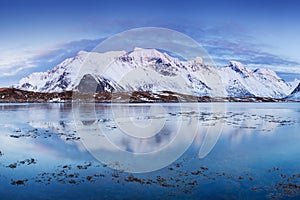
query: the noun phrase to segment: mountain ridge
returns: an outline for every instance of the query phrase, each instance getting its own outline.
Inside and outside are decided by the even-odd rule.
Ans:
[[[171,91],[194,96],[206,96],[215,97],[219,96],[228,97],[260,97],[283,98],[289,95],[292,91],[291,85],[279,77],[274,71],[266,69],[259,69],[253,70],[236,61],[230,61],[228,66],[218,68],[218,67],[206,65],[200,57],[196,57],[194,60],[182,61],[167,54],[154,49],[149,49],[135,48],[132,52],[120,51],[114,51],[102,53],[81,51],[74,57],[67,59],[47,72],[37,72],[21,79],[15,88],[25,90],[37,92],[62,92],[70,90],[81,91],[110,92],[117,91],[115,92],[149,91],[153,92],[164,91]]]

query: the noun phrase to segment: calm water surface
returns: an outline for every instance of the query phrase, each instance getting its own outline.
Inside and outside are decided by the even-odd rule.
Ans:
[[[157,199],[300,199],[300,105],[295,103],[204,103],[202,104],[36,104],[0,104],[0,199],[128,199],[132,198]]]

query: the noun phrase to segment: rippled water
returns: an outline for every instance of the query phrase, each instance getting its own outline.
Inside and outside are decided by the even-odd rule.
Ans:
[[[291,198],[298,199],[300,195],[300,108],[298,103],[224,103],[176,104],[8,104],[0,104],[0,199],[127,199],[131,198],[158,199],[267,199],[275,198],[282,199]]]

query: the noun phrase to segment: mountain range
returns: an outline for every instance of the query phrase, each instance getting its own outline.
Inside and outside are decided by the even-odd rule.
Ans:
[[[135,48],[132,52],[120,51],[113,51],[102,53],[81,51],[74,57],[67,59],[47,72],[41,72],[33,73],[22,79],[13,87],[18,89],[37,92],[46,92],[44,93],[71,91],[90,92],[130,92],[137,91],[142,92],[149,91],[153,92],[168,91],[197,96],[222,97],[250,97],[287,98],[299,99],[299,84],[296,89],[289,83],[280,78],[274,71],[267,69],[251,69],[236,61],[231,61],[226,67],[217,67],[204,63],[200,57],[188,61],[173,57],[166,53],[155,49],[149,49]]]

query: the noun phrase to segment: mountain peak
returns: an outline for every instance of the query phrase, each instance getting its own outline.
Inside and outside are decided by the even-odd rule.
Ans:
[[[135,47],[134,49],[129,55],[133,57],[140,57],[149,58],[162,57],[163,55],[164,54],[159,51],[155,49],[149,49],[145,48]]]
[[[85,55],[89,53],[89,52],[82,50],[80,50],[77,54],[79,56],[81,55]]]
[[[244,70],[245,69],[244,65],[240,62],[232,60],[232,61],[229,62],[229,66],[232,68],[241,69],[239,70]]]
[[[135,47],[133,51],[136,52],[137,51],[141,51],[145,49],[140,47]]]
[[[237,61],[230,61],[229,67],[236,72],[244,76],[244,78],[250,77],[249,76],[249,75],[252,71],[244,66],[243,64]]]
[[[197,56],[197,58],[196,56],[194,60],[195,64],[204,64],[203,61],[203,59],[201,57]]]

